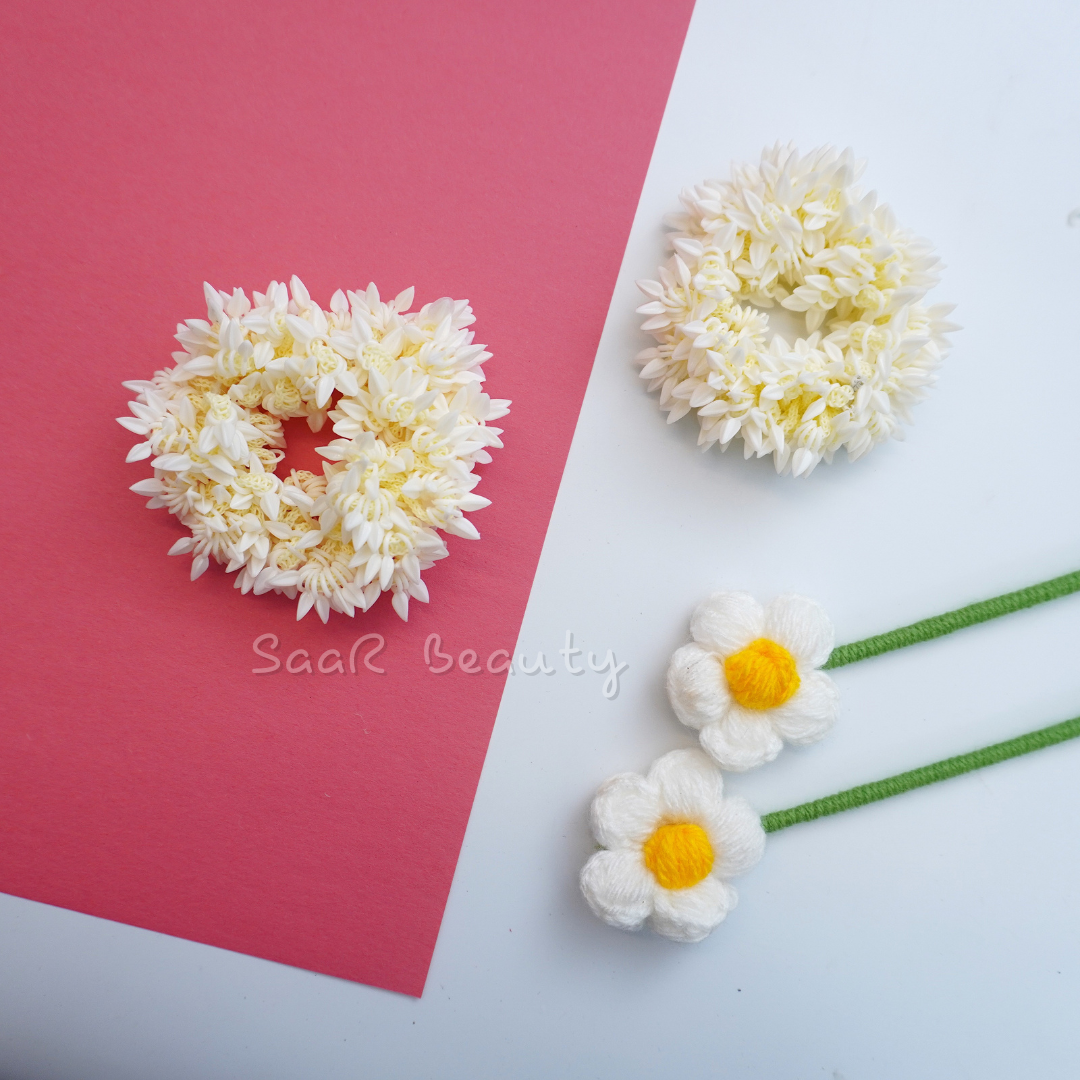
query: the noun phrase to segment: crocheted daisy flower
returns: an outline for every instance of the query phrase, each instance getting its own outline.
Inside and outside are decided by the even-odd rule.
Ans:
[[[229,294],[204,285],[208,318],[179,324],[177,336],[185,351],[172,354],[177,366],[157,372],[152,380],[124,383],[138,396],[119,423],[144,439],[128,453],[129,462],[151,458],[155,476],[131,486],[136,493],[150,496],[149,507],[166,507],[192,530],[169,553],[193,555],[192,580],[203,574],[212,559],[239,573],[235,584],[243,593],[275,591],[297,600],[297,619],[313,608],[325,623],[332,609],[349,616],[368,609],[384,591],[392,592],[394,610],[406,620],[410,599],[429,600],[421,573],[449,553],[438,531],[476,540],[480,534],[465,514],[486,507],[490,501],[472,492],[479,481],[473,466],[492,461],[488,449],[501,447],[500,430],[489,423],[507,413],[510,402],[482,394],[483,362],[491,357],[466,328],[475,320],[467,302],[444,298],[410,313],[412,288],[385,303],[372,283],[364,292],[335,292],[327,312],[314,303],[298,277],[288,287],[276,281],[250,301],[240,289]],[[302,417],[318,432],[329,419],[338,438],[318,450],[327,460],[320,476],[307,471],[275,472],[284,455],[283,420]]]
[[[727,880],[754,867],[764,851],[765,835],[757,815],[742,797],[724,797],[722,774],[703,752],[693,749],[679,749],[656,760],[646,777],[631,773],[620,774],[603,783],[592,804],[590,817],[594,838],[604,849],[592,855],[580,874],[581,889],[593,912],[610,925],[627,930],[639,930],[647,920],[655,932],[681,942],[696,942],[707,936],[737,903],[737,893]]]
[[[911,422],[911,406],[924,397],[949,346],[944,334],[959,327],[945,320],[953,305],[925,306],[925,293],[937,283],[940,264],[930,244],[899,225],[890,209],[854,185],[864,164],[827,146],[801,156],[793,146],[777,146],[764,152],[759,166],[736,166],[729,181],[709,180],[681,194],[686,212],[669,217],[675,253],[655,281],[638,282],[649,301],[638,310],[658,345],[638,354],[650,390],[660,389],[660,405],[672,423],[695,409],[700,423],[699,446],[725,448],[740,434],[745,456],[773,454],[777,472],[804,476],[843,447],[853,461],[884,439],[901,436],[900,424]],[[777,305],[804,315],[807,335],[790,344],[780,333],[769,339],[768,309]]]
[[[765,607],[745,592],[720,592],[703,601],[694,612],[691,624],[693,642],[675,651],[667,673],[667,694],[679,721],[698,730],[701,745],[725,770],[744,771],[774,760],[785,742],[804,745],[822,738],[836,720],[840,698],[833,679],[818,669],[826,662],[835,644],[833,626],[819,603],[793,594],[779,597]]]

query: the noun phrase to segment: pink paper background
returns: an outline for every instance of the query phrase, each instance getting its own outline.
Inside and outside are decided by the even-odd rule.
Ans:
[[[513,648],[599,335],[692,5],[689,1],[553,0],[543,3],[46,3],[8,6],[0,17],[4,105],[0,231],[4,293],[3,549],[7,558],[0,737],[0,890],[414,995],[421,992],[504,681],[502,676],[428,673],[421,658],[425,636],[438,631],[452,650]],[[325,306],[334,288],[377,283],[385,296],[415,284],[419,302],[449,295],[474,302],[479,340],[491,346],[488,390],[514,400],[505,440],[478,489],[495,503],[475,516],[483,541],[449,540],[451,556],[427,575],[433,601],[401,625],[385,597],[366,618],[294,621],[294,605],[279,597],[241,597],[220,567],[189,583],[189,560],[164,557],[181,527],[126,489],[151,470],[122,460],[134,438],[115,423],[129,396],[118,384],[167,364],[177,320],[203,316],[201,282],[255,289],[296,272]],[[384,675],[252,675],[254,638],[275,633],[281,659],[294,649],[346,651],[366,631],[385,634]]]

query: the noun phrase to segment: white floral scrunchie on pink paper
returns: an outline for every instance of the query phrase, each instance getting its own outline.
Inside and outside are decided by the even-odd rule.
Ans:
[[[817,741],[832,727],[838,714],[839,693],[832,679],[819,669],[827,660],[834,646],[834,629],[823,608],[813,600],[794,595],[780,596],[765,607],[745,592],[720,592],[700,603],[690,622],[693,642],[676,650],[667,673],[667,694],[680,722],[699,731],[701,747],[724,769],[743,772],[774,760],[786,742],[800,745]]]

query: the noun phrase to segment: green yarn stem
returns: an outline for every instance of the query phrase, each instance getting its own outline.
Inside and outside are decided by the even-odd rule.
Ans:
[[[1080,591],[1080,570],[1010,593],[963,607],[889,632],[835,648],[824,665],[824,669],[832,669],[893,650],[929,640],[991,619],[1027,608]]]
[[[771,833],[787,827],[858,807],[1054,745],[1080,736],[1080,716],[1012,739],[944,760],[793,807],[764,815],[761,820],[765,831]]]

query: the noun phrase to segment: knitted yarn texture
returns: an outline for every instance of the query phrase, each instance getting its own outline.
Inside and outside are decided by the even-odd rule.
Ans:
[[[737,855],[726,854],[719,878],[751,869],[763,853],[766,834],[891,797],[1080,737],[1080,716],[1005,741],[758,818],[741,800],[721,798],[722,778],[711,776],[697,751],[676,751],[656,761],[646,781],[632,773],[607,780],[594,799],[592,814],[594,836],[601,845],[610,844],[618,850],[594,853],[581,873],[581,888],[593,912],[611,925],[625,929],[638,929],[648,920],[655,931],[679,941],[699,941],[720,923],[737,900],[734,889],[694,889],[707,881],[725,837],[740,846]],[[659,805],[653,793],[642,795],[654,777],[671,776],[669,803]],[[711,807],[714,823],[711,829],[688,820],[705,821]],[[666,824],[665,813],[676,821]],[[695,792],[688,800],[683,792]]]
[[[821,739],[833,725],[839,712],[839,692],[832,679],[820,670],[833,650],[834,630],[822,607],[810,599],[793,595],[780,596],[764,607],[747,592],[720,592],[700,603],[691,620],[692,643],[677,649],[670,662],[666,683],[669,700],[679,721],[697,730],[702,748],[724,769],[742,772],[773,760],[786,742],[803,745]]]
[[[930,640],[961,629],[1080,591],[1080,570],[1000,596],[976,603],[882,634],[836,648],[823,666],[827,670],[879,655],[885,652]]]
[[[724,770],[744,771],[774,760],[785,742],[804,745],[824,737],[839,713],[839,690],[825,671],[928,640],[1080,591],[1080,570],[1053,579],[938,615],[898,629],[833,649],[833,627],[821,606],[809,599],[792,595],[778,597],[765,608],[747,593],[719,592],[700,603],[691,620],[692,643],[676,650],[669,665],[666,684],[669,700],[679,721],[699,731],[700,744]]]
[[[858,807],[1048,747],[1080,736],[1080,717],[1078,717],[964,754],[844,791],[787,809],[766,814],[761,821],[766,832],[775,832],[793,825]]]
[[[722,773],[704,753],[695,749],[679,749],[656,760],[645,777],[627,772],[605,781],[592,802],[590,817],[593,834],[600,848],[586,863],[579,878],[583,895],[594,913],[609,925],[635,931],[648,923],[655,932],[680,942],[696,942],[708,935],[737,903],[737,892],[727,881],[756,865],[764,850],[765,835],[757,815],[741,797],[724,796]]]
[[[746,593],[716,593],[697,607],[690,626],[694,641],[673,654],[667,680],[669,699],[680,721],[698,730],[703,752],[676,750],[655,762],[647,777],[623,773],[602,785],[591,807],[592,833],[601,847],[582,870],[581,889],[593,911],[612,926],[637,930],[647,922],[660,934],[685,942],[700,941],[725,917],[737,898],[726,879],[751,867],[762,854],[765,834],[871,803],[1079,737],[1080,717],[757,818],[742,800],[725,798],[718,764],[731,769],[749,768],[774,758],[785,741],[808,742],[821,737],[834,720],[838,701],[835,686],[822,671],[926,640],[1080,591],[1080,571],[970,605],[833,650],[833,628],[819,605],[802,597],[782,596],[764,608]]]

